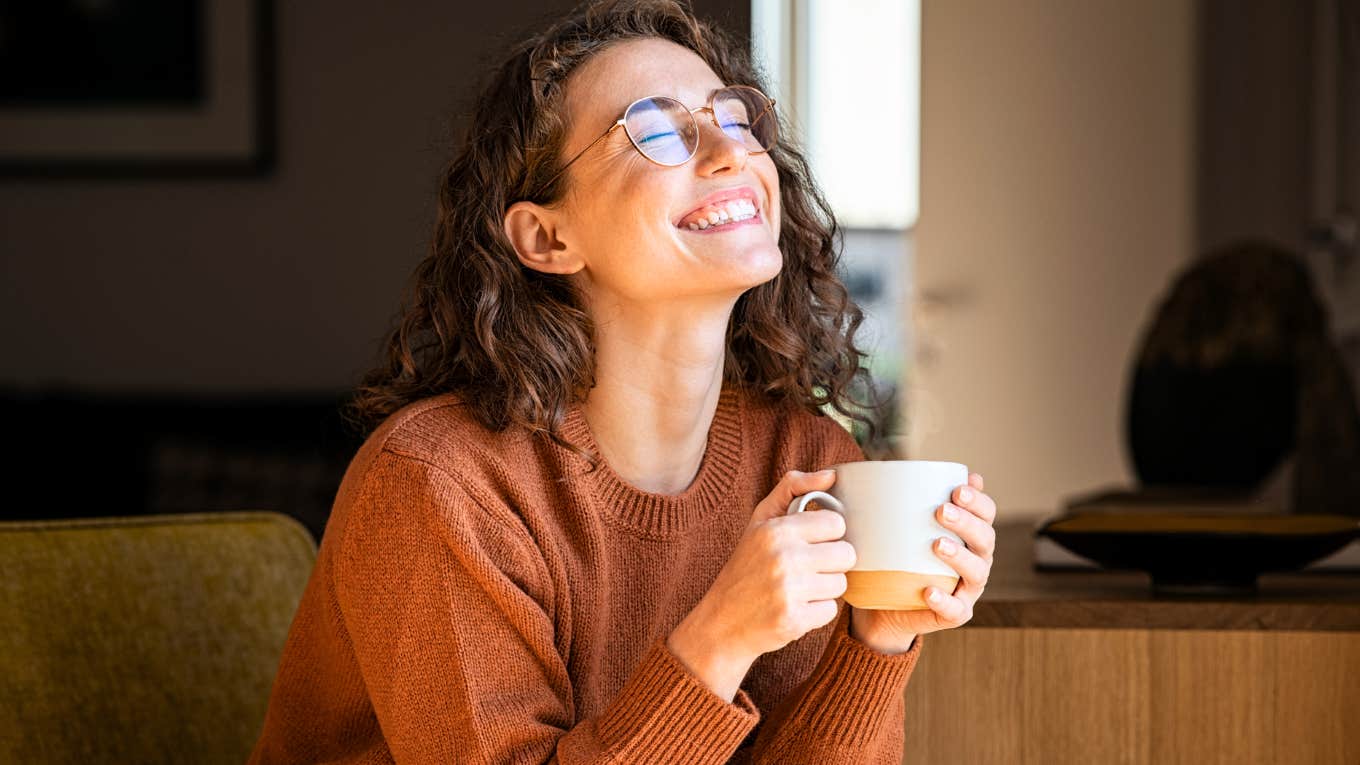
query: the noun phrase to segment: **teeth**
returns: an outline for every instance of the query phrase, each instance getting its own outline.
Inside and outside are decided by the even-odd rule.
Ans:
[[[704,213],[700,213],[694,217],[685,225],[691,230],[702,230],[712,226],[746,220],[755,217],[756,213],[755,205],[752,201],[744,199],[736,199],[714,206]]]

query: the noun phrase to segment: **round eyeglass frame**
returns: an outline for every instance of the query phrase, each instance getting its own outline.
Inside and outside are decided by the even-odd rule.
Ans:
[[[713,92],[704,106],[689,108],[677,99],[667,96],[654,95],[640,98],[629,104],[624,110],[623,115],[598,137],[574,156],[546,181],[538,186],[528,198],[532,199],[543,190],[547,188],[590,149],[613,133],[618,127],[623,127],[631,145],[647,160],[664,167],[676,167],[687,163],[698,153],[701,137],[698,121],[693,117],[696,112],[707,111],[711,120],[718,129],[722,131],[722,127],[713,108],[713,103],[720,93],[733,90],[750,90],[761,96],[767,103],[764,109],[751,120],[751,125],[766,117],[773,109],[776,102],[757,88],[743,85],[732,85],[719,88]],[[654,101],[661,99],[674,101],[687,111],[693,124],[695,132],[695,146],[685,159],[677,163],[669,164],[656,160],[638,146],[636,140],[626,128],[627,116],[634,106],[645,101]],[[747,148],[750,154],[760,154],[768,152],[771,147],[766,147],[758,151]],[[778,133],[776,128],[771,146],[777,143]]]

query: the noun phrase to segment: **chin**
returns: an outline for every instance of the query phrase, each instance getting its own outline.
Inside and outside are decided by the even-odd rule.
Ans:
[[[772,244],[746,248],[737,253],[729,253],[725,260],[725,264],[730,270],[739,271],[741,281],[748,288],[767,282],[778,276],[783,266],[783,256],[779,249]]]

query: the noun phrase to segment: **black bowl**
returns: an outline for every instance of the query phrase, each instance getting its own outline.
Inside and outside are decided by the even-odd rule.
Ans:
[[[1035,533],[1051,539],[1072,552],[1092,560],[1109,569],[1131,569],[1149,572],[1155,592],[1166,594],[1238,594],[1254,592],[1259,574],[1275,571],[1295,571],[1338,550],[1360,537],[1360,519],[1340,515],[1228,514],[1204,515],[1147,511],[1122,512],[1070,513],[1045,522]]]

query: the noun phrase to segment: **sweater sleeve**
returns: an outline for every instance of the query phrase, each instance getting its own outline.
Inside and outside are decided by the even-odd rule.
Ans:
[[[332,578],[339,609],[384,739],[397,763],[616,763],[673,760],[694,763],[724,763],[759,720],[759,712],[743,690],[728,704],[687,671],[660,638],[649,647],[612,702],[596,717],[576,721],[573,690],[565,661],[556,646],[552,615],[555,593],[542,557],[527,529],[510,514],[494,515],[472,499],[452,474],[413,457],[383,450],[376,458],[350,508]]]
[[[841,609],[821,658],[811,674],[780,703],[760,727],[751,756],[752,763],[814,763],[818,765],[875,763],[881,765],[899,765],[903,759],[905,712],[905,688],[921,653],[924,636],[918,635],[906,653],[885,656],[848,634],[852,606],[838,600]],[[827,455],[822,465],[809,466],[812,470],[839,463],[866,460],[864,452],[845,428],[829,418],[813,434],[818,453]]]
[[[848,629],[851,607],[843,602],[825,651],[812,673],[779,704],[761,726],[751,754],[751,763],[815,763],[819,765],[880,763],[884,765],[897,765],[902,762],[905,717],[904,690],[921,652],[923,637],[918,635],[907,652],[893,656],[881,654],[849,635]]]

